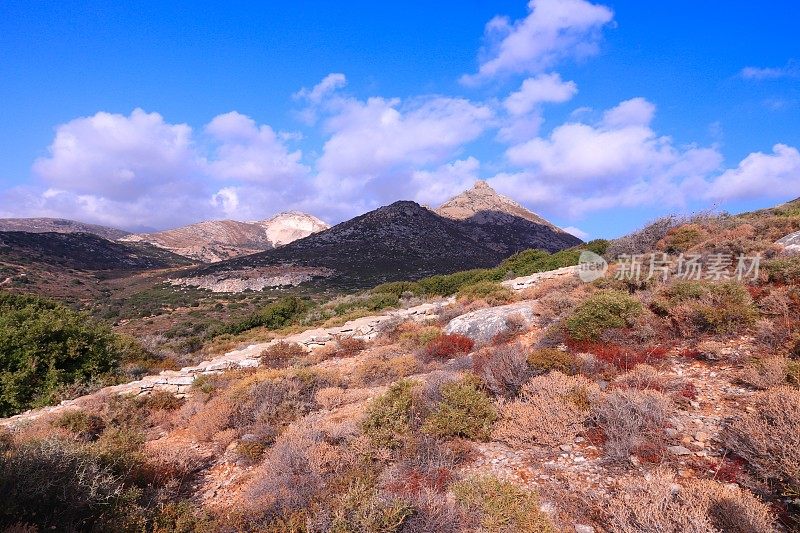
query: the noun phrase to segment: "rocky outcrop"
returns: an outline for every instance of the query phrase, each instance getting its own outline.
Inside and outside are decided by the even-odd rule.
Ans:
[[[477,310],[452,319],[445,328],[445,332],[449,334],[460,334],[466,336],[479,343],[490,342],[496,335],[507,332],[514,323],[518,322],[525,326],[530,326],[535,322],[538,316],[533,307],[532,303],[528,301],[515,303],[502,306]]]
[[[537,284],[542,281],[552,279],[571,277],[577,277],[579,270],[579,266],[569,266],[554,270],[537,273],[530,275],[509,280],[502,282],[502,285],[513,290],[523,290]]]
[[[133,242],[146,242],[169,250],[179,255],[201,262],[215,262],[269,250],[289,243],[328,228],[326,223],[311,215],[298,212],[284,212],[264,221],[244,222],[229,220],[205,221],[174,229],[155,233],[130,235],[119,240]]]
[[[783,246],[784,252],[791,254],[800,254],[800,231],[788,235],[782,238],[775,243],[782,246]]]
[[[285,266],[277,266],[275,267],[268,267],[185,278],[169,279],[170,283],[175,286],[195,287],[209,290],[216,293],[238,293],[246,291],[260,291],[266,288],[274,288],[295,286],[313,279],[328,277],[333,273],[330,269],[320,268]]]
[[[567,233],[548,221],[505,196],[500,195],[484,181],[477,181],[473,188],[460,194],[446,202],[435,211],[438,215],[458,221],[473,238],[507,255],[530,248],[542,249],[552,252],[580,244],[581,240]]]

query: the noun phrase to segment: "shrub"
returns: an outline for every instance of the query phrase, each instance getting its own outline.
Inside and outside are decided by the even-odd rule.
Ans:
[[[566,328],[572,338],[578,340],[596,340],[607,328],[621,328],[631,325],[633,321],[642,311],[641,303],[636,299],[621,291],[605,290],[596,293],[580,304],[570,317],[566,321]]]
[[[617,377],[614,381],[614,386],[639,390],[645,390],[649,389],[663,392],[666,387],[666,380],[659,372],[656,368],[646,364],[638,364],[631,370]]]
[[[56,529],[72,531],[113,528],[121,526],[117,512],[128,496],[121,478],[117,475],[96,456],[89,453],[85,448],[53,439],[26,443],[0,456],[0,527],[19,522],[26,522],[38,526],[41,530]],[[135,509],[135,502],[128,502],[132,513]]]
[[[643,228],[637,231],[613,241],[609,245],[606,252],[607,256],[613,260],[624,254],[630,255],[639,254],[643,254],[655,251],[659,242],[667,235],[669,231],[681,225],[683,221],[677,217],[671,216],[656,219]]]
[[[672,415],[673,409],[670,399],[662,393],[651,390],[617,389],[594,397],[591,407],[591,416],[593,421],[603,433],[605,438],[604,449],[605,454],[610,460],[627,461],[631,454],[644,453],[648,455],[657,454],[663,449],[664,441],[663,429]]]
[[[362,386],[367,386],[379,383],[386,383],[395,381],[399,378],[411,375],[417,372],[420,368],[421,364],[419,360],[412,355],[404,355],[388,358],[376,355],[365,358],[357,363],[350,376],[350,383]]]
[[[104,325],[97,323],[85,314],[75,312],[56,302],[30,295],[18,295],[0,292],[0,417],[8,416],[28,408],[46,405],[58,399],[61,388],[113,380],[119,363],[131,356],[130,345],[126,345]]]
[[[494,281],[483,281],[474,284],[465,286],[460,289],[457,294],[458,299],[471,301],[480,300],[484,300],[491,305],[499,305],[507,303],[513,299],[513,292],[499,283]]]
[[[739,376],[739,380],[755,388],[764,390],[779,386],[786,385],[790,380],[790,363],[788,359],[778,356],[774,356],[755,360],[748,364]]]
[[[477,388],[477,378],[467,376],[461,380],[443,385],[441,389],[441,401],[437,406],[432,414],[427,418],[423,427],[423,431],[439,437],[460,437],[476,440],[487,440],[490,434],[492,425],[496,419],[497,415],[490,399]]]
[[[345,315],[356,310],[377,311],[391,307],[397,307],[399,303],[399,295],[391,293],[384,293],[372,291],[370,294],[356,297],[347,297],[345,300],[334,307],[334,311],[336,315]]]
[[[358,339],[350,337],[337,339],[334,356],[344,358],[353,357],[366,349],[367,345],[366,341],[362,339]]]
[[[373,288],[370,292],[373,294],[391,294],[399,298],[405,293],[411,293],[418,296],[422,294],[422,288],[418,282],[398,281],[396,282],[389,282],[381,284]]]
[[[300,317],[309,308],[308,304],[299,298],[291,296],[289,297],[284,297],[268,305],[259,311],[242,320],[223,327],[219,332],[225,334],[238,334],[259,327],[264,327],[268,329],[277,329],[285,327],[289,325]]]
[[[643,479],[639,476],[625,480],[622,484],[621,492],[609,501],[605,500],[606,508],[602,511],[608,518],[607,530],[623,533],[639,533],[644,531],[677,533],[686,531],[703,532],[719,531],[747,533],[754,532],[765,533],[775,531],[774,518],[768,506],[750,493],[733,485],[726,485],[715,481],[693,480],[684,487],[676,484],[673,475],[664,468],[660,468]]]
[[[577,368],[577,362],[575,357],[571,353],[554,348],[540,348],[532,351],[527,358],[527,363],[531,370],[536,375],[540,375],[552,371],[556,371],[567,375],[571,375],[575,373]]]
[[[430,341],[427,345],[425,350],[425,354],[428,359],[447,359],[470,352],[474,346],[474,341],[468,337],[458,334],[442,334]]]
[[[89,414],[84,411],[78,410],[68,410],[59,415],[52,423],[53,426],[65,429],[75,434],[78,439],[89,441],[96,440],[102,433],[105,429],[105,423],[101,416],[93,414]]]
[[[338,499],[329,530],[337,532],[379,532],[392,533],[400,531],[405,521],[413,514],[414,510],[410,505],[400,500],[381,498],[374,486],[362,479],[356,479]]]
[[[399,329],[399,339],[402,344],[414,348],[424,348],[431,342],[442,334],[441,328],[434,326],[420,326],[415,323],[408,323],[403,325]]]
[[[262,351],[260,355],[260,359],[261,365],[270,368],[282,368],[294,364],[308,354],[302,346],[296,343],[291,343],[280,341],[269,346]]]
[[[727,421],[722,438],[725,447],[732,453],[746,461],[751,469],[759,478],[788,487],[795,491],[800,490],[800,412],[800,391],[787,387],[782,387],[755,394],[751,399],[747,411]]]
[[[589,416],[589,396],[595,393],[597,386],[592,382],[580,376],[568,376],[555,371],[546,375],[533,378],[522,387],[518,400],[508,403],[501,407],[501,417],[495,427],[494,438],[505,442],[514,447],[522,447],[534,445],[554,446],[572,441],[584,428],[584,424]]]
[[[492,476],[480,476],[461,481],[453,485],[452,491],[457,501],[468,511],[477,515],[483,530],[490,531],[518,531],[524,533],[554,533],[555,529],[545,514],[541,511],[538,496],[535,492],[525,490],[509,482],[499,480]]]
[[[503,277],[503,273],[497,269],[475,269],[473,270],[464,271],[443,275],[435,275],[418,281],[418,283],[424,294],[432,296],[448,296],[457,293],[462,287],[486,280],[493,281],[500,281]]]
[[[399,447],[410,435],[413,419],[414,396],[413,391],[416,383],[409,380],[400,380],[389,387],[388,391],[374,400],[369,406],[366,413],[366,417],[362,425],[363,431],[375,445],[384,447],[395,448]]]
[[[473,357],[472,367],[473,371],[480,379],[487,390],[493,394],[501,396],[512,397],[516,395],[521,387],[527,380],[530,374],[525,354],[520,344],[516,343],[493,347],[487,347],[477,352]]]
[[[670,316],[684,333],[695,331],[723,334],[728,333],[736,333],[743,329],[754,325],[758,316],[750,294],[744,286],[734,281],[718,283],[695,281],[681,281],[666,287],[661,293],[661,297],[667,300],[656,301],[654,305]]]
[[[316,448],[319,444],[318,437],[302,428],[291,428],[278,439],[272,448],[267,451],[263,461],[254,474],[252,483],[245,492],[249,508],[247,514],[253,516],[261,516],[266,519],[288,516],[291,512],[304,508],[321,489],[325,480],[326,473],[315,459]]]
[[[796,284],[800,283],[800,257],[794,257],[780,258],[767,261],[763,266],[768,282],[780,284]]]

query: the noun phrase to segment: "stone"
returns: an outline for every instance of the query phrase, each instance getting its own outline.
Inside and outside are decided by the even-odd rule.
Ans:
[[[595,533],[595,528],[591,526],[582,524],[576,524],[574,525],[575,533]]]
[[[674,455],[683,456],[690,455],[693,453],[689,449],[683,446],[670,446],[666,449]]]
[[[477,310],[457,317],[451,320],[445,328],[445,332],[449,334],[459,334],[464,335],[477,342],[488,342],[497,335],[508,331],[509,327],[508,321],[511,317],[520,318],[525,325],[531,325],[537,316],[532,307],[530,302],[520,302],[501,306]]]
[[[791,254],[796,254],[800,253],[800,231],[789,234],[775,242],[783,247],[784,253]]]

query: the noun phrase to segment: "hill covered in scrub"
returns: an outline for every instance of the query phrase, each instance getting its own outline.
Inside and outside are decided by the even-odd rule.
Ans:
[[[506,198],[498,195],[484,183],[445,204],[439,214],[410,201],[395,202],[274,250],[222,262],[185,273],[186,284],[216,279],[220,285],[233,278],[246,276],[248,272],[268,271],[274,278],[277,267],[284,267],[288,275],[299,267],[316,269],[316,274],[283,284],[297,284],[316,279],[319,285],[345,290],[362,289],[383,282],[417,278],[469,269],[493,267],[513,253],[533,248],[551,252],[578,245],[580,241]]]
[[[225,347],[207,361],[179,370],[172,370],[5,422],[0,474],[0,524],[83,529],[126,526],[207,531],[517,531],[782,531],[800,526],[800,509],[795,496],[800,489],[800,292],[800,258],[775,242],[800,229],[800,216],[783,208],[745,214],[663,219],[612,243],[599,241],[551,254],[535,249],[516,254],[496,266],[389,283],[326,302],[285,300],[227,330]],[[681,277],[676,263],[662,276],[627,277],[615,254],[653,254],[698,253],[704,261],[722,254],[761,254],[760,272],[744,278]],[[607,275],[589,284],[579,280],[573,267],[584,248],[611,259]]]

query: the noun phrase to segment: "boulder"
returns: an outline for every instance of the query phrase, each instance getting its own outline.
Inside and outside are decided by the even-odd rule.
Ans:
[[[788,235],[778,240],[776,243],[783,246],[786,253],[795,254],[800,254],[800,231]]]
[[[451,320],[445,328],[445,332],[449,334],[459,334],[464,335],[479,343],[487,342],[497,335],[508,331],[513,322],[518,320],[529,327],[535,320],[538,315],[534,310],[531,302],[519,302],[507,305],[482,309],[461,315]]]

